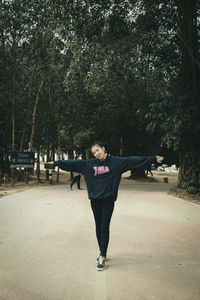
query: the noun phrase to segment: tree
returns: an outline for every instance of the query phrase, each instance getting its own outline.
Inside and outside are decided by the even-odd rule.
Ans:
[[[175,36],[179,43],[173,43],[174,53],[173,58],[177,57],[178,64],[173,61],[167,61],[171,69],[176,67],[176,71],[171,72],[172,77],[167,80],[165,86],[155,94],[155,98],[149,106],[149,111],[146,115],[150,122],[148,129],[151,129],[151,132],[159,131],[162,138],[162,145],[167,148],[179,152],[179,163],[180,167],[179,178],[179,184],[182,188],[186,188],[188,191],[195,192],[199,190],[199,172],[200,168],[199,145],[198,141],[200,124],[199,123],[200,117],[199,96],[199,39],[197,33],[199,26],[198,20],[199,10],[196,1],[175,1],[176,6],[171,7],[174,12],[174,23],[173,28],[171,23],[164,19],[165,30],[174,28],[170,35]],[[169,7],[173,4],[169,2],[164,7]]]
[[[1,98],[2,118],[1,123],[7,132],[0,132],[5,141],[0,141],[3,162],[14,144],[16,149],[30,149],[46,152],[51,160],[56,150],[68,152],[72,158],[75,151],[86,158],[87,149],[95,139],[102,139],[110,145],[109,152],[116,155],[139,155],[170,154],[170,162],[177,161],[177,153],[180,154],[180,166],[179,185],[198,190],[199,170],[199,148],[198,144],[199,126],[199,40],[197,33],[199,26],[199,4],[195,1],[156,1],[152,0],[130,1],[58,1],[47,0],[42,2],[13,0],[5,1],[1,13],[1,44],[0,49],[2,56],[2,87]],[[19,44],[14,52],[10,38],[14,32]],[[12,107],[16,109],[12,124],[8,121],[12,111]],[[4,107],[8,98],[13,100],[14,106]],[[13,57],[17,65],[17,72],[12,73]],[[15,143],[12,137],[11,132],[15,132]],[[13,28],[10,24],[15,24]]]

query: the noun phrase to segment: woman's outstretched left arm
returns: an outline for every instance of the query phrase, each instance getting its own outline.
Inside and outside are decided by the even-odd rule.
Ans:
[[[144,166],[147,165],[154,163],[160,163],[163,161],[164,157],[160,156],[132,156],[128,157],[121,157],[120,160],[120,168],[122,172],[122,173],[127,171],[130,170],[139,168]]]

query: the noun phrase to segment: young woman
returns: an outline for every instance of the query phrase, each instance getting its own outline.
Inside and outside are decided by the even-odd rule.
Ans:
[[[91,146],[91,150],[95,158],[88,160],[60,160],[53,162],[55,166],[57,166],[63,170],[68,171],[77,172],[83,174],[87,186],[88,196],[91,202],[91,206],[94,216],[96,228],[96,235],[100,253],[97,259],[97,270],[104,270],[107,251],[109,240],[109,231],[110,223],[116,199],[117,199],[118,189],[122,173],[134,169],[157,162],[160,163],[165,159],[161,156],[145,157],[132,156],[130,157],[123,157],[109,156],[106,152],[104,143],[96,142]]]

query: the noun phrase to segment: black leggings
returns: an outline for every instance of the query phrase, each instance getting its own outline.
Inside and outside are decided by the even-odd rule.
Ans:
[[[110,223],[112,215],[114,208],[114,201],[105,201],[91,200],[91,206],[94,216],[96,227],[96,235],[100,251],[100,255],[105,256],[106,256],[109,240],[109,231]]]

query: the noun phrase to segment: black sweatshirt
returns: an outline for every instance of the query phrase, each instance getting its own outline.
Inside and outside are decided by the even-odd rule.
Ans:
[[[59,160],[54,162],[54,165],[57,166],[63,170],[81,173],[84,175],[85,181],[87,186],[88,194],[89,199],[94,200],[103,200],[114,201],[117,199],[118,189],[122,173],[126,172],[126,171],[138,168],[152,163],[156,163],[156,157],[138,157],[133,156],[129,157],[121,157],[111,156],[107,155],[106,159],[103,161],[99,161],[98,159],[94,158],[90,160]]]

